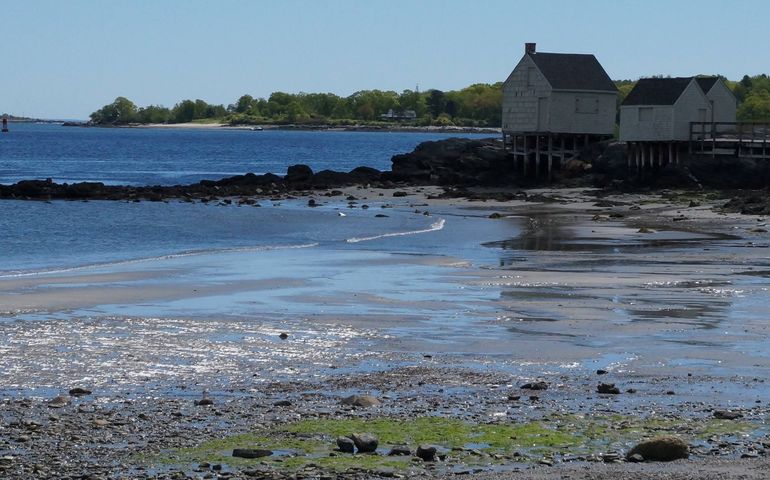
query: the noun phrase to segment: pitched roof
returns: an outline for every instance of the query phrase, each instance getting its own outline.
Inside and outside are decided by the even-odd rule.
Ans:
[[[710,89],[714,86],[718,79],[718,77],[696,77],[697,82],[703,91],[704,93],[708,93]]]
[[[622,103],[622,105],[673,105],[692,81],[692,77],[676,77],[672,78],[646,78],[640,79]]]
[[[593,54],[577,54],[543,53],[538,52],[528,54],[554,89],[561,90],[588,90],[617,92],[617,88]]]

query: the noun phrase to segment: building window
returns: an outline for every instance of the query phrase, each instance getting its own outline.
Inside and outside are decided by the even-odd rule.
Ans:
[[[638,110],[638,122],[651,122],[653,119],[653,107],[640,107]]]

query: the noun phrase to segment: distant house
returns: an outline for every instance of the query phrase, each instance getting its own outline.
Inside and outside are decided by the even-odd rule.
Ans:
[[[589,54],[537,53],[535,43],[526,43],[524,55],[503,84],[503,100],[502,123],[504,135],[564,134],[609,136],[613,134],[616,115],[617,88],[595,57]]]
[[[714,122],[736,122],[737,106],[737,99],[731,90],[727,85],[722,78],[714,76],[712,77],[696,77],[696,81],[710,102],[712,107],[712,117],[706,121]]]
[[[384,120],[414,120],[418,117],[414,110],[405,110],[399,113],[395,113],[393,109],[389,109],[387,113],[381,114],[380,117]]]
[[[688,141],[690,136],[690,122],[711,122],[711,104],[695,77],[677,77],[675,78],[650,78],[640,79],[622,103],[620,109],[620,140],[624,142],[665,142]]]

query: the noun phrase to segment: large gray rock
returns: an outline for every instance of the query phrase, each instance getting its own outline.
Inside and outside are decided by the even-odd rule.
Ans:
[[[370,395],[352,395],[342,399],[341,404],[345,405],[365,408],[380,405],[381,401],[375,397]]]
[[[644,460],[651,461],[669,461],[687,458],[689,454],[689,445],[679,438],[674,436],[661,436],[640,443],[634,447],[628,452],[627,459],[631,459],[634,455],[640,455]]]
[[[353,440],[349,438],[345,437],[337,437],[336,442],[337,446],[340,451],[346,453],[355,453],[355,444]]]
[[[375,452],[377,448],[378,444],[378,438],[372,434],[364,433],[352,433],[349,437],[354,443],[359,453],[366,453]]]
[[[435,446],[429,445],[420,445],[417,449],[415,453],[416,456],[427,462],[431,461],[435,461],[437,450]]]

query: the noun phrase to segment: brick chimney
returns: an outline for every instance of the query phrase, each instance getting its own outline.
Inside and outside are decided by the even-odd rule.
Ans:
[[[525,43],[525,54],[532,54],[536,53],[536,43]]]

